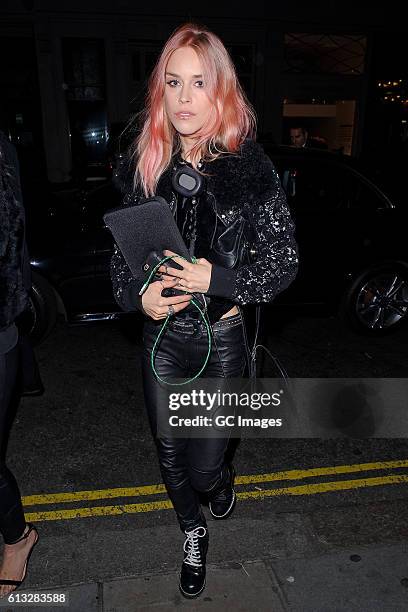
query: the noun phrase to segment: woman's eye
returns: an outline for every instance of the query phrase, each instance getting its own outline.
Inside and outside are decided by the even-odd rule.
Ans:
[[[175,79],[174,79],[167,81],[167,84],[171,87],[176,87],[178,83],[179,82]]]
[[[200,87],[204,87],[204,82],[201,80],[197,81],[195,83],[196,86],[200,88]]]

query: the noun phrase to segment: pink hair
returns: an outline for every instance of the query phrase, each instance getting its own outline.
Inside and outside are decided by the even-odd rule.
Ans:
[[[165,73],[170,56],[176,50],[182,47],[192,47],[201,61],[206,91],[214,107],[209,119],[199,132],[197,141],[190,154],[191,163],[196,166],[201,157],[209,162],[224,152],[236,152],[246,137],[254,137],[256,124],[255,114],[238,81],[233,63],[222,41],[214,34],[205,28],[191,23],[187,23],[178,28],[170,37],[164,47],[149,80],[145,110],[142,114],[143,120],[143,127],[134,144],[134,155],[138,159],[133,184],[141,186],[146,196],[153,195],[160,177],[170,163],[171,157],[181,147],[177,134],[168,118],[164,107]]]

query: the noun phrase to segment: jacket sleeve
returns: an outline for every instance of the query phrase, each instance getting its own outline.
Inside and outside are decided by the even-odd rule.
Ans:
[[[110,266],[110,271],[113,289],[113,294],[116,301],[122,310],[131,312],[139,310],[143,313],[142,302],[142,298],[138,294],[141,288],[140,283],[135,280],[125,259],[116,243],[114,243],[114,248]],[[132,179],[131,175],[127,167],[123,170],[123,165],[116,176],[115,183],[117,188],[121,191],[123,196],[122,207],[137,205],[142,196],[128,190],[128,186]]]
[[[119,306],[125,311],[134,311],[139,310],[143,313],[142,302],[142,297],[138,295],[141,287],[139,282],[135,280],[118,246],[114,242],[114,250],[112,258],[110,268],[114,297]]]
[[[210,285],[208,294],[229,298],[241,305],[273,301],[278,294],[289,286],[296,276],[298,268],[298,259],[297,246],[294,236],[294,225],[286,201],[286,197],[281,185],[279,177],[271,161],[265,155],[264,168],[268,174],[268,183],[266,192],[262,198],[252,201],[248,211],[248,218],[253,228],[256,237],[254,246],[256,253],[254,261],[250,264],[241,266],[234,270],[227,270],[217,265],[213,265]]]

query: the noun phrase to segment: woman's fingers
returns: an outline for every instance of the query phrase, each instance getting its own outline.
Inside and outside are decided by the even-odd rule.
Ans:
[[[180,278],[186,275],[186,270],[178,270],[178,269],[163,265],[159,268],[159,272],[165,277],[163,278],[176,278],[174,277]]]
[[[172,260],[184,269],[181,270],[171,266],[171,260],[165,263],[159,268],[159,272],[168,275],[179,277],[185,273],[191,271],[194,264],[192,264],[168,249],[163,251],[164,256],[172,256]]]
[[[166,307],[160,307],[153,310],[151,315],[153,319],[158,320],[166,318],[169,313],[168,310],[169,310],[167,305]],[[180,303],[176,303],[172,304],[174,312],[174,313],[178,313],[179,312],[188,306],[189,300],[186,302]]]
[[[160,306],[164,306],[168,307],[170,305],[179,304],[185,302],[190,302],[192,296],[190,295],[182,295],[180,296],[162,297],[159,303]]]
[[[161,280],[152,282],[152,286],[157,286],[158,290],[161,286],[161,288],[166,288],[174,286],[178,283],[178,279],[173,278],[175,277],[170,277],[164,278],[164,275]]]

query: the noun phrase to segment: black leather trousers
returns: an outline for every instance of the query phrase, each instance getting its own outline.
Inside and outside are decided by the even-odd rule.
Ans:
[[[15,478],[6,466],[4,460],[5,450],[4,445],[7,432],[7,426],[10,406],[13,401],[16,401],[16,381],[18,366],[18,348],[16,347],[5,354],[0,354],[0,532],[3,536],[5,543],[12,544],[23,534],[26,524],[24,516],[20,494]]]
[[[228,477],[224,456],[228,443],[228,438],[156,438],[158,410],[163,409],[163,403],[158,400],[159,385],[150,365],[150,353],[162,322],[147,321],[145,325],[143,335],[144,346],[142,364],[145,403],[152,432],[157,448],[162,477],[175,510],[182,531],[191,529],[205,522],[197,493],[211,494],[221,488]],[[207,336],[204,325],[196,321],[186,321],[176,318],[166,331],[158,349],[155,360],[155,367],[159,375],[163,379],[192,377],[201,368],[208,350]],[[213,324],[213,343],[210,358],[202,375],[209,378],[242,376],[245,366],[245,348],[241,313]]]

